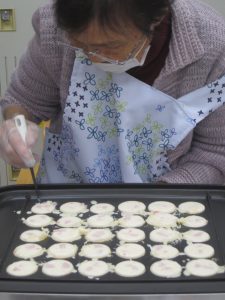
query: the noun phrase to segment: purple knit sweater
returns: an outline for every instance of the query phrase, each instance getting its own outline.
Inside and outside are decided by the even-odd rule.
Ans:
[[[35,116],[36,121],[51,119],[51,131],[60,132],[62,117],[75,57],[74,52],[67,47],[60,45],[58,41],[65,42],[65,34],[57,28],[54,19],[52,6],[50,4],[39,9],[33,16],[33,24],[36,34],[29,44],[26,52],[23,56],[17,69],[13,75],[11,83],[1,103],[3,109],[12,104],[20,104]],[[174,97],[178,98],[215,80],[225,73],[225,20],[207,5],[195,0],[175,0],[172,7],[172,34],[168,56],[164,67],[154,83],[154,87]],[[220,184],[224,182],[225,172],[225,105],[197,125],[194,131],[185,138],[176,149],[168,153],[168,160],[172,170],[159,179],[171,183],[187,183]]]

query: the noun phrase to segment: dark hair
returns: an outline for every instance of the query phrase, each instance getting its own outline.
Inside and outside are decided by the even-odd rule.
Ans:
[[[54,6],[56,21],[59,27],[69,32],[79,32],[85,29],[92,20],[96,20],[103,29],[110,28],[116,31],[122,31],[124,27],[124,23],[127,22],[129,27],[129,22],[131,22],[145,34],[149,34],[150,30],[150,25],[155,23],[163,16],[170,6],[170,0],[55,0]]]

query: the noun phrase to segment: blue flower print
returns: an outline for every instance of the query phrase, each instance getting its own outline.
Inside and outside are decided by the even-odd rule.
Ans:
[[[104,116],[108,116],[109,118],[113,118],[113,117],[116,112],[116,110],[115,109],[111,109],[110,106],[106,105],[108,106],[105,107],[106,111],[103,115]]]
[[[82,61],[81,59],[81,64],[85,64],[89,66],[93,64],[92,63],[90,59],[86,58],[85,57]]]
[[[91,73],[85,72],[85,76],[86,80],[84,82],[85,85],[91,84],[92,86],[96,85],[95,76],[95,74],[91,74],[93,75],[89,74]]]
[[[153,146],[153,143],[151,138],[147,138],[149,139],[142,141],[142,144],[147,146],[147,150],[150,151]]]
[[[145,127],[142,129],[142,133],[140,135],[144,137],[144,138],[148,138],[148,137],[152,132],[153,131],[149,130]]]
[[[118,137],[122,134],[121,133],[125,132],[123,131],[125,130],[121,128],[117,128],[117,135]]]
[[[162,112],[165,108],[165,106],[159,105],[158,105],[156,109],[157,111]]]
[[[127,134],[125,138],[125,139],[129,139],[133,134],[133,131],[132,131],[128,129]]]
[[[164,139],[162,144],[159,144],[159,147],[164,149],[165,150],[173,150],[174,148],[174,146],[170,144],[169,145],[170,141],[169,139]]]
[[[172,128],[170,131],[171,136],[172,136],[177,134],[175,128]]]
[[[174,146],[170,144],[170,140],[173,135],[177,135],[176,134],[175,128],[170,129],[172,130],[164,129],[166,130],[162,131],[161,132],[162,141],[163,143],[159,145],[159,147],[164,149],[165,150],[174,149]]]
[[[190,118],[192,117],[188,117],[186,118],[187,122],[188,122],[193,125],[195,126],[196,124],[196,119]]]
[[[90,91],[91,96],[92,94],[91,101],[97,100],[100,100],[99,91],[100,90],[96,90],[94,91]]]
[[[78,174],[80,173],[75,173],[75,171],[72,171],[70,176],[68,177],[71,179],[75,179],[77,183],[81,183],[82,181],[82,179],[80,175]]]
[[[98,135],[97,130],[98,132],[98,126],[94,127],[95,128],[88,127],[89,134],[90,133],[87,138],[88,139],[90,139],[94,137],[97,141],[98,139]]]
[[[76,120],[75,121],[75,122],[78,126],[79,124],[79,126],[81,130],[85,130],[85,125],[84,127],[85,121],[85,119],[80,120],[82,121]]]
[[[100,99],[102,100],[106,100],[104,101],[109,102],[111,100],[112,94],[113,93],[107,93],[104,91],[101,92],[102,95]]]
[[[59,163],[57,169],[58,171],[62,171],[64,169],[64,165],[61,161],[61,163]]]
[[[85,170],[84,174],[93,178],[95,175],[94,174],[96,170],[97,169],[92,168],[94,169],[90,169],[89,167],[86,167],[86,172]]]
[[[110,181],[111,182],[121,182],[120,162],[119,161],[117,154],[118,154],[118,148],[115,148],[115,146],[109,147],[104,147],[102,144],[101,147],[98,147],[99,150],[98,155],[99,156],[94,159],[94,163],[92,166],[88,166],[92,169],[96,169],[94,178],[89,176],[88,181],[91,182],[106,183]]]
[[[176,131],[175,128],[170,129],[172,130],[165,129],[164,131],[161,131],[162,141],[166,140],[164,139],[168,139],[170,138],[174,135],[176,135]]]
[[[118,150],[114,144],[113,146],[108,148],[107,150],[111,158],[112,155],[117,155],[118,154]]]
[[[62,127],[62,134],[61,136],[63,143],[67,143],[68,144],[72,143],[73,139],[73,135],[69,126],[64,124]]]
[[[122,90],[124,89],[120,87],[115,83],[111,83],[111,89],[109,91],[117,96],[117,98],[120,98]]]
[[[122,123],[120,118],[121,114],[118,112],[116,112],[115,115],[115,120],[114,125],[116,126],[121,124]]]
[[[110,160],[108,159],[103,159],[104,168],[107,169],[111,168],[110,167]]]
[[[145,165],[149,164],[149,159],[146,153],[143,153],[142,157],[141,155],[140,158],[142,161],[143,159],[144,164],[147,164]]]
[[[58,161],[60,157],[60,153],[55,151],[54,149],[53,153],[53,157],[55,161]]]
[[[105,138],[107,134],[107,132],[105,132],[99,131],[98,134],[98,141],[102,141],[105,142]]]
[[[60,154],[60,160],[68,163],[68,167],[70,167],[70,165],[71,161],[75,161],[78,156],[79,152],[80,152],[79,148],[74,148],[73,146],[69,145],[68,146],[68,147],[63,148]]]
[[[102,183],[106,182],[107,183],[108,182],[108,178],[107,173],[102,170],[100,170],[101,181]]]
[[[98,170],[101,166],[101,162],[102,163],[101,159],[95,159],[94,161],[94,165]]]
[[[139,145],[139,143],[140,139],[138,135],[136,134],[134,137],[134,144],[137,148]]]
[[[167,128],[165,131],[161,131],[161,133],[162,139],[169,138],[170,137],[169,132],[169,131]]]
[[[98,145],[98,150],[99,156],[105,155],[106,154],[106,150],[102,145]]]
[[[91,179],[93,178],[89,179],[89,183],[102,183],[100,177],[96,177],[96,178]]]
[[[113,166],[112,164],[109,175],[112,176],[116,177],[117,175],[117,170],[114,164]]]

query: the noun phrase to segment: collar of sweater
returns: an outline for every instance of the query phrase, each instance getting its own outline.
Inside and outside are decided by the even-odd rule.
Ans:
[[[196,10],[192,7],[191,0],[175,0],[172,5],[171,13],[172,17],[171,19],[172,23],[171,41],[169,47],[169,53],[165,65],[163,72],[164,75],[174,72],[196,61],[201,58],[204,54],[204,49],[197,31],[198,14]]]

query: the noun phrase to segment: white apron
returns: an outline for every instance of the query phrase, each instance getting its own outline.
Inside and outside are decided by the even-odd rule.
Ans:
[[[38,176],[38,182],[44,183],[144,183],[157,181],[159,177],[169,171],[170,167],[167,161],[167,151],[175,149],[176,147],[198,123],[219,107],[225,103],[225,76],[209,85],[199,89],[176,100],[160,91],[138,80],[127,73],[119,74],[104,72],[93,64],[87,58],[79,57],[75,60],[69,91],[64,110],[62,130],[60,134],[53,134],[47,130],[45,146]]]

